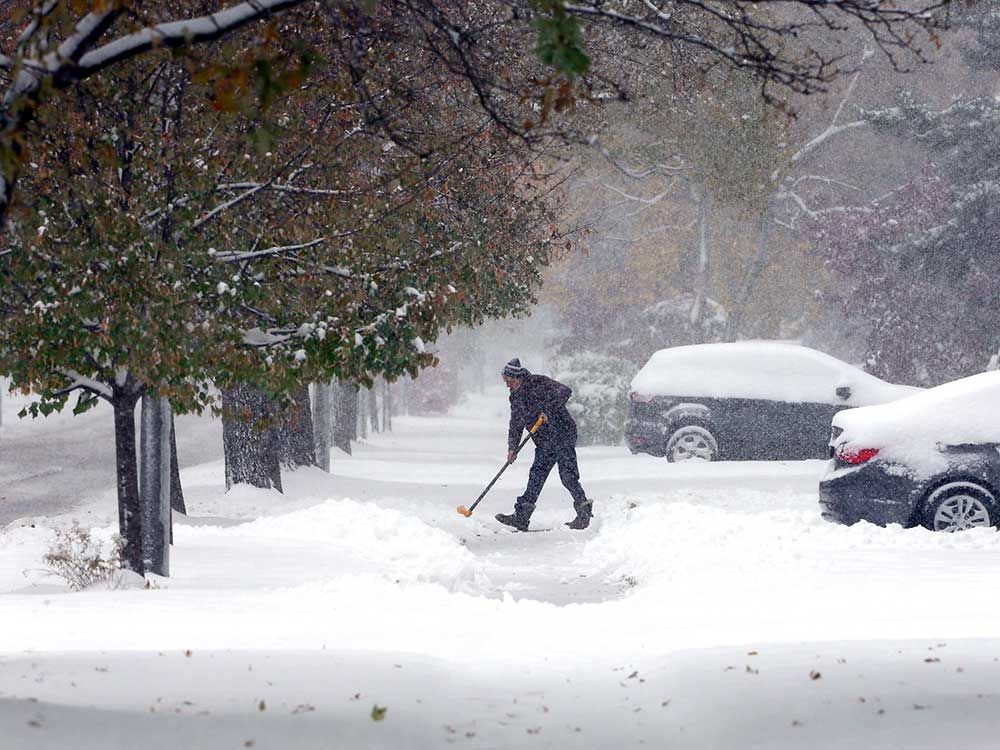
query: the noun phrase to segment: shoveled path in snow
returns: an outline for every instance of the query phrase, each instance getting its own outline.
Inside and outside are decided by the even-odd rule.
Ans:
[[[497,512],[510,512],[515,498],[525,489],[534,449],[530,442],[468,519],[456,514],[457,505],[470,506],[505,461],[508,412],[506,393],[497,388],[486,394],[469,396],[460,408],[442,417],[402,417],[394,419],[393,430],[357,445],[352,456],[336,453],[331,464],[338,496],[375,501],[381,506],[417,514],[424,522],[453,534],[483,561],[493,588],[480,593],[492,596],[510,595],[559,605],[602,602],[620,597],[630,584],[625,580],[610,580],[602,573],[588,569],[580,560],[584,545],[600,530],[602,509],[647,494],[698,493],[700,503],[725,507],[734,500],[727,489],[739,490],[737,503],[746,498],[744,490],[814,492],[821,462],[717,464],[711,473],[702,465],[687,467],[644,455],[632,456],[626,447],[579,447],[578,454],[582,484],[595,505],[595,522],[587,531],[572,531],[563,524],[574,517],[571,499],[553,469],[540,498],[530,527],[544,532],[515,533],[493,519]],[[767,495],[771,503],[796,502],[795,495]],[[714,493],[706,498],[700,489],[708,485]]]

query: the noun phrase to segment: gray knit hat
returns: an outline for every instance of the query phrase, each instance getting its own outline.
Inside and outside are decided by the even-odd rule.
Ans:
[[[519,379],[523,379],[530,375],[529,370],[521,365],[519,358],[512,358],[505,366],[502,371],[502,376]]]

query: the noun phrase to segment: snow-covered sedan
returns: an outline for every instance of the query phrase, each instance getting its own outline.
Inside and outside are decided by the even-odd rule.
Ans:
[[[666,457],[670,462],[695,458],[706,460],[789,460],[827,457],[831,419],[839,410],[895,400],[919,391],[912,387],[889,384],[827,354],[794,343],[758,341],[672,347],[655,352],[631,382],[625,433],[630,451]]]
[[[848,525],[863,519],[878,524],[898,523],[907,526],[923,525],[931,530],[954,531],[980,526],[997,526],[1000,518],[1000,372],[993,371],[954,381],[893,403],[843,411],[833,419],[830,443],[834,457],[819,485],[822,517]]]

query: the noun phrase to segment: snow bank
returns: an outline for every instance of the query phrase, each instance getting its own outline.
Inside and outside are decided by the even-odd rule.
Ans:
[[[947,467],[947,462],[937,446],[946,445],[1000,443],[1000,421],[997,417],[997,405],[1000,401],[1000,371],[983,373],[942,385],[896,402],[842,411],[835,416],[832,424],[844,431],[837,437],[837,445],[849,446],[853,449],[878,448],[880,458],[903,463],[919,475],[930,475]]]
[[[434,584],[446,592],[479,592],[490,585],[483,563],[455,537],[408,514],[349,499],[331,499],[312,506],[241,523],[225,518],[175,522],[170,578],[157,581],[161,588],[229,590],[272,588],[281,589],[337,585],[351,578],[350,586],[373,589],[378,585]],[[38,518],[0,530],[0,593],[51,590],[68,591],[67,585],[43,566],[42,559],[54,542],[57,519]],[[117,525],[88,527],[95,540],[106,545],[118,529]],[[300,498],[297,502],[307,503],[311,500]]]
[[[190,529],[185,533],[192,538],[216,536],[247,540],[248,549],[259,543],[304,542],[321,542],[345,560],[345,569],[353,572],[370,571],[396,582],[425,582],[440,583],[453,590],[481,580],[482,572],[475,556],[451,535],[412,516],[374,504],[345,499],[331,499],[317,506],[278,516],[266,517],[228,529]]]
[[[858,406],[886,402],[917,392],[915,388],[887,383],[826,354],[800,345],[767,341],[723,343],[674,347],[657,351],[631,382],[631,391],[645,395],[694,396],[709,398],[747,398],[791,402],[821,403]],[[846,400],[837,396],[836,390],[841,387],[850,387],[851,395]]]
[[[601,516],[599,534],[585,546],[580,566],[621,582],[629,590],[622,602],[603,605],[605,615],[620,606],[618,622],[605,625],[621,630],[624,623],[638,632],[692,646],[730,643],[924,636],[941,631],[975,638],[995,629],[988,621],[996,606],[977,593],[995,573],[1000,537],[995,529],[977,529],[959,534],[941,534],[922,529],[885,528],[866,523],[848,527],[823,522],[815,509],[815,497],[801,496],[799,506],[764,511],[770,492],[733,492],[731,507],[713,507],[695,498],[672,501],[664,497],[616,498]]]

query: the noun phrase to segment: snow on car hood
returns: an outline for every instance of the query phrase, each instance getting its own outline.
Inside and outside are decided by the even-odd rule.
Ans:
[[[882,459],[900,461],[918,474],[928,475],[948,465],[937,446],[991,443],[1000,443],[1000,370],[978,374],[945,384],[890,403],[841,411],[833,418],[833,426],[843,430],[836,438],[836,445],[848,445],[851,449],[878,448]]]
[[[921,389],[887,383],[855,367],[821,352],[797,344],[768,341],[750,341],[673,347],[656,352],[632,380],[631,391],[650,396],[682,396],[712,398],[740,398],[855,406],[884,403],[916,393]],[[837,396],[836,389],[842,386],[850,387],[851,395],[846,400]]]

